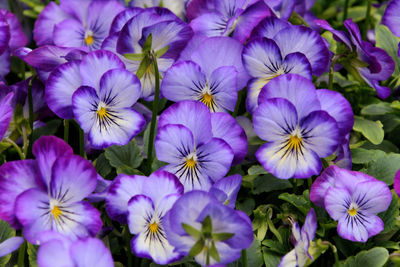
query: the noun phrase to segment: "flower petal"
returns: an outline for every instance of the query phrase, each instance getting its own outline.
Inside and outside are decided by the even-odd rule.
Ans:
[[[155,207],[151,198],[144,195],[140,194],[134,196],[129,200],[127,208],[128,213],[127,218],[127,222],[131,233],[136,235],[146,231],[148,227],[149,221],[153,218],[155,211]]]
[[[67,19],[58,24],[55,25],[53,34],[54,42],[57,46],[76,47],[85,47],[85,33],[86,31],[84,27],[80,22],[75,19],[71,18],[72,19]]]
[[[235,208],[236,198],[241,185],[242,179],[241,175],[236,174],[231,176],[226,177],[219,180],[212,186],[211,190],[215,189],[219,189],[220,190],[226,194],[226,198],[223,203],[224,204],[228,206],[228,207]]]
[[[353,222],[353,223],[349,221],[350,219],[348,215],[347,218],[342,217],[338,222],[338,226],[337,230],[339,235],[343,238],[356,242],[366,242],[370,237],[375,235],[379,233],[384,229],[384,225],[382,220],[378,216],[374,215],[367,215],[358,221]]]
[[[0,140],[2,139],[8,128],[12,117],[13,115],[13,109],[11,105],[11,102],[14,96],[14,92],[9,92],[0,102]]]
[[[13,237],[12,237],[0,243],[0,257],[6,256],[7,255],[18,249],[20,246],[24,241],[25,240],[21,237],[17,236]]]
[[[358,183],[356,187],[357,188],[352,197],[362,211],[369,214],[376,214],[385,211],[389,206],[391,202],[392,198],[392,194],[387,184],[381,181],[377,180],[369,180],[371,181],[366,181]]]
[[[109,251],[101,240],[96,238],[89,238],[85,239],[81,239],[73,243],[73,244],[70,248],[70,254],[74,262],[75,266],[87,266],[106,267],[110,267],[114,266],[114,262],[112,258],[111,252]]]

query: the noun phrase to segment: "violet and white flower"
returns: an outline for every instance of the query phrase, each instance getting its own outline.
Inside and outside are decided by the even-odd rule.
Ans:
[[[351,18],[345,21],[344,24],[349,34],[345,32],[333,29],[325,20],[316,20],[315,23],[322,28],[331,32],[336,40],[337,41],[345,44],[350,51],[356,51],[359,59],[367,63],[369,67],[358,67],[356,68],[364,81],[370,86],[376,90],[378,97],[383,99],[388,97],[391,92],[390,88],[379,85],[379,81],[383,81],[389,79],[394,70],[395,63],[385,50],[374,46],[368,42],[362,40],[360,31],[356,23],[355,24]]]
[[[238,82],[242,85],[243,74],[241,73],[243,68],[240,58],[243,46],[237,41],[227,37],[206,38],[192,53],[190,60],[181,61],[169,68],[164,77],[161,87],[161,92],[163,96],[172,101],[177,102],[184,100],[197,100],[207,105],[211,112],[232,111],[234,110],[237,98],[237,92],[243,88],[239,86]]]
[[[145,8],[161,6],[168,9],[182,19],[184,19],[186,11],[186,0],[131,0],[129,4],[130,7],[138,7]]]
[[[338,234],[343,238],[357,242],[365,242],[371,237],[381,232],[384,228],[383,221],[375,214],[385,211],[389,206],[392,199],[392,195],[388,186],[383,182],[378,180],[373,177],[363,173],[355,171],[351,171],[334,166],[329,166],[317,179],[311,187],[310,198],[316,205],[323,205],[331,217],[338,222]]]
[[[140,97],[141,91],[140,83],[137,77],[125,69],[125,65],[116,55],[109,51],[103,50],[99,50],[86,54],[81,60],[75,60],[63,64],[57,67],[52,71],[46,84],[46,98],[49,108],[60,117],[65,119],[76,118],[84,132],[87,133],[91,146],[95,148],[103,148],[115,144],[122,145],[126,144],[143,129],[145,121],[142,115],[134,110],[132,107]]]
[[[230,36],[232,33],[232,37],[244,44],[249,37],[253,28],[264,18],[273,14],[273,13],[265,1],[261,0],[240,1],[222,0],[192,0],[187,7],[187,16],[190,22],[190,25],[195,32],[209,37],[216,36]]]
[[[58,231],[74,239],[81,237],[94,236],[100,229],[102,225],[99,212],[87,202],[82,200],[95,190],[97,182],[97,174],[92,164],[84,158],[74,155],[72,149],[61,139],[51,136],[45,136],[40,138],[34,143],[33,150],[36,160],[24,160],[7,162],[0,167],[0,218],[8,222],[15,228],[23,227],[25,238],[30,242],[36,244],[41,232],[48,230]]]
[[[102,48],[118,53],[125,64],[127,69],[138,76],[142,85],[142,93],[141,97],[148,101],[154,99],[155,83],[154,65],[151,61],[156,60],[160,75],[161,80],[164,75],[165,71],[173,64],[188,41],[192,37],[193,33],[192,29],[184,22],[169,10],[164,8],[154,7],[145,9],[137,8],[130,8],[119,14],[115,19],[111,27],[110,35],[103,43]],[[151,34],[151,46],[144,51],[144,45]],[[153,54],[152,59],[149,58],[148,52]],[[141,65],[146,68],[140,68]]]
[[[100,49],[103,41],[108,35],[110,30],[111,24],[115,16],[125,8],[118,1],[112,0],[107,1],[85,0],[63,0],[59,6],[54,2],[50,2],[39,15],[33,31],[34,38],[38,46],[49,44],[54,44],[63,47],[79,47],[88,49],[90,51]]]
[[[309,250],[310,244],[314,238],[317,227],[317,218],[315,212],[313,208],[311,208],[306,217],[305,222],[301,230],[297,221],[292,224],[292,234],[294,238],[295,244],[295,248],[283,257],[278,267],[296,267],[294,266],[302,267],[306,265],[307,261],[313,260]]]
[[[131,233],[135,235],[131,242],[132,250],[137,256],[148,258],[159,264],[167,264],[179,259],[183,256],[174,250],[167,239],[164,227],[164,218],[165,214],[172,206],[176,200],[180,197],[183,192],[183,186],[174,175],[165,171],[159,170],[147,177],[136,175],[132,176],[121,174],[116,178],[110,188],[106,198],[106,210],[110,217],[123,223],[127,222]]]
[[[227,206],[222,204],[210,193],[202,191],[195,190],[184,194],[179,198],[165,216],[165,229],[168,240],[174,246],[176,251],[186,255],[193,256],[197,262],[203,266],[210,266],[216,264],[227,264],[237,260],[240,256],[241,250],[249,247],[253,240],[252,226],[249,217],[244,213],[233,209]]]
[[[329,156],[336,150],[341,141],[340,133],[337,121],[326,111],[322,110],[314,85],[307,79],[295,74],[287,74],[276,78],[270,81],[263,89],[259,97],[259,106],[255,111],[253,117],[255,131],[260,138],[267,141],[256,153],[257,158],[264,168],[275,176],[282,179],[297,178],[307,178],[313,175],[319,174],[322,168],[321,158]]]
[[[77,240],[70,239],[69,237],[53,231],[46,231],[41,234],[39,238],[40,247],[37,252],[37,262],[39,267],[61,267],[65,266],[76,267],[90,267],[94,266],[101,267],[114,267],[114,262],[111,253],[100,239],[94,238],[85,238]]]
[[[201,103],[194,101],[183,101],[175,104],[170,107],[162,113],[159,119],[158,127],[159,127],[155,142],[156,154],[159,160],[169,163],[164,169],[176,175],[184,186],[186,191],[197,189],[209,190],[212,184],[223,177],[229,170],[236,151],[241,151],[241,149],[233,151],[226,141],[220,138],[226,138],[239,145],[238,147],[243,147],[240,142],[247,142],[243,136],[229,136],[224,134],[219,130],[215,130],[221,134],[217,134],[218,138],[213,135],[211,114],[208,108]],[[239,132],[241,128],[237,125]]]

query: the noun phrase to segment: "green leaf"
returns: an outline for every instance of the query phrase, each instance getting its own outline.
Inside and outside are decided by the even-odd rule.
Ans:
[[[388,251],[384,248],[380,247],[376,247],[367,251],[363,251],[359,252],[356,256],[352,256],[348,258],[343,262],[342,266],[345,267],[352,267],[356,266],[369,267],[380,267],[384,265],[387,261],[389,259],[389,255]]]
[[[124,174],[133,175],[140,175],[145,176],[142,172],[129,166],[125,165],[123,165],[119,166],[116,170],[117,174],[124,173]]]
[[[144,55],[142,54],[127,53],[122,55],[124,56],[124,57],[130,60],[137,61],[142,61],[144,57]]]
[[[158,58],[162,56],[168,51],[169,47],[170,46],[167,46],[161,49],[156,51],[155,54],[156,58]]]
[[[387,27],[387,26],[380,24],[378,24],[375,29],[376,39],[376,46],[383,49],[391,56],[395,63],[394,75],[396,76],[400,75],[400,59],[397,54],[398,46],[400,39],[392,34],[392,33]]]
[[[281,243],[275,240],[267,239],[263,241],[262,244],[263,245],[267,247],[272,251],[279,253],[284,253],[285,251],[285,246]]]
[[[112,166],[111,166],[106,158],[104,153],[103,153],[99,155],[95,162],[95,167],[97,172],[104,178],[106,178],[108,174],[110,174],[112,170]]]
[[[194,245],[189,252],[189,256],[191,257],[195,257],[196,256],[203,250],[204,244],[204,240],[200,239],[202,240],[198,240]]]
[[[218,251],[215,246],[215,244],[213,241],[211,247],[209,250],[210,256],[215,260],[218,262],[221,262],[220,257]]]
[[[27,250],[29,262],[29,266],[32,267],[36,267],[38,266],[37,261],[37,251],[39,247],[39,246],[34,245],[30,243],[27,243]]]
[[[10,238],[15,236],[16,234],[15,230],[10,226],[7,222],[0,220],[0,243]],[[5,266],[11,258],[11,254],[8,254],[8,255],[1,257],[0,258],[0,266]]]
[[[133,169],[138,168],[141,164],[143,160],[143,157],[139,148],[136,143],[135,139],[132,139],[127,145],[121,146],[115,145],[105,149],[105,156],[109,162],[111,166],[117,168],[123,166],[128,166]]]
[[[392,108],[390,103],[384,102],[379,102],[381,103],[373,104],[364,107],[361,111],[361,114],[366,115],[383,115],[385,114],[394,112],[394,109]]]
[[[356,149],[351,149],[352,161],[353,163],[358,164],[365,164],[370,162],[376,159],[377,158],[384,156],[385,154],[387,154],[380,150],[369,150],[362,148],[354,148]]]
[[[258,267],[264,266],[263,265],[263,255],[262,251],[261,242],[254,238],[254,239],[250,247],[246,249],[247,253],[247,266]]]
[[[390,153],[376,159],[376,160],[369,163],[368,166],[365,171],[368,174],[388,184],[388,185],[392,185],[393,183],[394,176],[398,169],[399,169],[400,163],[400,154],[392,153]]]
[[[292,184],[287,180],[279,179],[275,177],[271,174],[270,174],[259,176],[254,180],[253,185],[252,193],[254,194],[258,194],[266,192],[269,192],[277,190],[282,190],[290,188],[292,188]]]
[[[306,215],[310,209],[311,208],[311,204],[309,200],[308,193],[309,193],[307,189],[306,191],[304,191],[303,195],[298,195],[286,193],[280,194],[278,198],[288,202],[297,208],[304,214]]]
[[[255,175],[268,174],[268,172],[260,165],[255,165],[251,166],[248,170],[248,174],[251,175]]]
[[[373,121],[365,119],[361,117],[355,116],[355,120],[353,128],[353,130],[359,132],[365,136],[370,142],[376,145],[380,144],[383,140],[384,136],[384,132],[382,123],[379,121]]]
[[[197,240],[201,238],[201,236],[202,236],[200,231],[193,227],[187,224],[183,223],[182,222],[182,226],[186,232]]]
[[[147,37],[144,44],[142,50],[144,55],[145,54],[146,54],[150,52],[151,51],[152,43],[152,34],[150,33]]]
[[[211,235],[212,231],[212,222],[210,217],[209,215],[203,220],[202,224],[202,228],[201,232],[204,234],[209,235]]]
[[[46,126],[40,127],[33,130],[33,141],[37,140],[40,136],[45,135],[54,135],[57,131],[61,123],[61,121],[57,119],[53,120],[51,120],[46,123]]]
[[[282,257],[283,256],[274,252],[269,249],[265,248],[263,248],[263,257],[265,265],[265,266],[272,267],[277,267],[280,262]]]
[[[138,70],[136,71],[136,75],[140,80],[143,77],[146,72],[151,72],[152,70],[152,62],[148,56],[144,57],[139,66]]]
[[[114,262],[114,267],[124,267],[124,265],[122,263],[118,262]]]
[[[227,240],[231,238],[236,234],[232,233],[228,233],[222,232],[224,233],[213,233],[212,235],[212,239],[217,242],[219,241],[223,241]]]
[[[384,234],[390,232],[399,228],[397,225],[397,219],[399,216],[399,198],[395,192],[392,192],[392,200],[387,210],[378,214],[378,215],[382,220],[384,223],[384,230],[379,234]]]

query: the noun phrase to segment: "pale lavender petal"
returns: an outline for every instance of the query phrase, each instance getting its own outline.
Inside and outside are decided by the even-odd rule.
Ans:
[[[267,171],[272,173],[276,177],[281,179],[298,178],[308,178],[319,173],[322,168],[322,164],[320,159],[317,154],[313,151],[308,149],[303,149],[301,156],[296,153],[291,153],[286,156],[286,151],[282,146],[281,142],[276,141],[265,144],[257,151],[256,156],[258,160]]]
[[[31,188],[44,187],[40,176],[36,161],[34,160],[25,160],[23,161],[13,161],[4,163],[0,168],[0,218],[8,222],[13,227],[18,229],[20,225],[15,216],[15,209],[14,209],[16,198],[23,192]]]
[[[106,72],[101,78],[100,83],[99,98],[104,102],[108,104],[113,106],[113,108],[125,108],[133,106],[139,98],[141,93],[141,87],[139,79],[135,75],[128,71],[123,69],[114,69]]]
[[[155,207],[153,202],[151,198],[143,194],[139,194],[132,197],[129,201],[127,207],[127,221],[129,228],[130,232],[135,235],[139,234],[146,231],[148,227],[148,223],[146,220],[149,216],[151,220],[151,218],[155,212]]]
[[[241,88],[237,86],[237,81],[238,73],[234,67],[230,66],[223,66],[215,70],[210,76],[209,81],[210,90],[215,100],[215,104],[212,104],[211,111],[214,112],[230,111],[234,111],[237,99],[237,93]]]
[[[312,69],[310,64],[308,60],[303,54],[299,52],[295,52],[287,55],[286,56],[283,61],[282,66],[282,67],[285,71],[285,73],[291,73],[298,74],[310,80],[312,80]]]
[[[304,224],[301,231],[307,233],[307,238],[308,236],[309,240],[313,240],[315,236],[315,234],[317,227],[317,219],[316,214],[313,208],[311,208],[306,217]]]
[[[171,106],[167,109],[160,115],[158,123],[158,127],[160,128],[168,124],[181,124],[189,129],[192,133],[194,138],[195,144],[198,146],[209,141],[212,137],[211,114],[208,108],[203,104],[196,101],[181,101]]]
[[[141,194],[143,185],[148,177],[136,175],[132,176],[121,174],[113,181],[113,184],[111,185],[106,198],[106,210],[108,215],[114,220],[118,221],[122,223],[126,223],[127,209],[129,200],[135,195]]]
[[[0,257],[6,256],[7,255],[18,249],[20,246],[24,241],[25,240],[21,237],[17,236],[18,237],[12,237],[0,243]]]
[[[338,124],[340,131],[341,136],[343,136],[350,132],[353,126],[354,122],[354,115],[350,104],[347,99],[343,97],[340,93],[330,90],[325,89],[317,90],[317,95],[319,100],[321,104],[321,109],[327,112],[335,119]]]
[[[55,25],[61,22],[66,19],[71,18],[71,15],[67,13],[62,9],[54,2],[50,2],[42,11],[39,15],[37,20],[36,20],[33,32],[35,41],[38,46],[41,46],[47,44],[53,44],[53,30]]]
[[[214,137],[220,138],[227,142],[232,149],[234,153],[234,158],[232,164],[235,165],[240,163],[244,158],[247,152],[247,138],[245,133],[243,129],[236,121],[233,117],[226,113],[221,113],[220,112],[211,114],[212,133]]]
[[[348,214],[348,208],[350,207],[350,203],[352,203],[352,197],[349,192],[345,189],[343,188],[333,187],[328,189],[324,199],[324,202],[325,208],[331,217],[335,220],[339,220],[342,218],[349,217]]]
[[[73,61],[75,62],[69,62],[61,65],[52,71],[46,83],[46,101],[50,109],[58,116],[64,119],[70,119],[75,118],[72,109],[72,96],[75,91],[81,86],[81,78],[79,66],[79,62]]]
[[[238,193],[241,185],[242,179],[241,175],[236,174],[228,177],[223,178],[217,181],[212,187],[213,188],[219,189],[226,193],[227,198],[224,203],[226,205],[232,208],[234,208],[235,207],[236,199]]]
[[[296,256],[295,249],[293,249],[283,257],[282,258],[278,266],[279,267],[297,267],[297,260]]]
[[[272,39],[278,32],[282,30],[291,26],[290,23],[285,20],[277,18],[278,17],[273,16],[265,18],[253,31],[252,34],[253,37],[264,37]]]
[[[243,46],[240,42],[228,37],[213,37],[205,40],[196,49],[191,56],[192,60],[199,65],[206,75],[209,76],[216,69],[223,66],[231,66],[235,67],[238,73],[238,88],[243,88],[246,84],[250,77],[247,73],[243,65],[241,55],[243,50]]]
[[[313,111],[320,110],[321,108],[316,92],[315,87],[311,81],[299,75],[295,74],[286,74],[275,78],[268,83],[262,90],[258,98],[258,104],[262,103],[265,99],[274,98],[285,98],[291,102],[296,108],[298,115],[299,119],[303,118]]]
[[[337,230],[339,235],[343,238],[356,242],[366,242],[370,237],[375,235],[381,232],[384,228],[384,223],[378,216],[369,214],[362,217],[362,224],[357,221],[353,223],[348,222],[350,219],[342,217],[338,222],[338,226]]]
[[[18,48],[22,47],[26,45],[28,40],[21,26],[17,17],[17,16],[10,12],[5,10],[0,10],[0,14],[2,14],[6,20],[10,30],[10,38],[9,43],[8,43],[11,50],[14,50]]]
[[[80,65],[80,72],[82,79],[82,85],[90,86],[96,89],[99,89],[100,79],[104,73],[112,69],[125,69],[125,65],[118,57],[118,56],[111,52],[106,50],[98,50],[88,54],[88,55],[84,57]]]
[[[71,19],[67,19],[59,23],[54,26],[53,38],[55,44],[59,46],[74,47],[85,47],[85,33],[86,31],[83,25],[78,21],[72,18]]]
[[[72,155],[73,151],[71,147],[63,140],[54,136],[42,136],[34,143],[32,152],[36,158],[43,181],[49,187],[52,173],[52,168],[55,161],[60,157],[66,155]]]
[[[73,243],[70,248],[70,254],[76,267],[81,267],[91,266],[102,267],[114,267],[114,262],[111,253],[100,239],[94,238],[89,238],[85,239],[81,239]]]
[[[399,37],[400,37],[400,18],[399,14],[400,6],[400,1],[396,0],[391,0],[393,1],[390,1],[385,10],[385,12],[382,18],[382,24],[386,25],[391,30],[393,34]]]
[[[353,194],[353,199],[358,205],[361,210],[369,214],[376,214],[384,211],[388,208],[390,204],[392,199],[392,195],[389,188],[386,183],[378,180],[371,180],[373,181],[368,181],[357,183],[356,190]]]
[[[72,16],[83,24],[86,21],[90,3],[93,1],[91,0],[60,0],[60,7],[67,12],[67,13],[72,15]]]
[[[335,184],[336,178],[340,176],[342,174],[340,173],[341,169],[335,165],[331,165],[323,171],[321,175],[315,180],[311,187],[310,194],[310,200],[315,204],[319,206],[324,206],[324,199],[326,195],[328,189],[335,186]]]
[[[300,121],[300,125],[302,133],[302,137],[304,141],[304,145],[305,149],[310,149],[314,151],[321,158],[327,157],[331,155],[337,148],[341,143],[343,137],[340,134],[339,129],[337,123],[327,112],[323,111],[313,111],[306,117]]]
[[[75,92],[72,97],[72,105],[74,116],[78,122],[82,130],[87,133],[93,128],[93,126],[97,121],[97,108],[100,101],[95,89],[91,87],[87,86],[80,86]]]
[[[77,155],[66,155],[58,158],[55,162],[52,169],[52,176],[50,184],[50,195],[58,200],[61,196],[66,203],[72,203],[78,201],[80,201],[95,190],[97,182],[97,173],[92,163],[89,161]]]
[[[61,240],[57,239],[53,239],[42,244],[39,248],[37,254],[37,262],[40,267],[56,267],[73,266],[74,264],[71,258],[69,251],[69,247]]]
[[[283,56],[287,55],[294,52],[300,52],[306,56],[309,61],[312,68],[313,74],[318,76],[327,71],[329,62],[329,51],[322,38],[317,32],[303,26],[292,26],[282,30],[273,38],[279,47]],[[295,44],[290,40],[296,40]]]
[[[212,13],[207,13],[200,16],[194,19],[190,22],[190,26],[196,34],[200,34],[204,35],[208,37],[219,36],[227,36],[226,32],[227,30],[228,24],[226,20],[223,16],[223,15],[218,12],[214,12]]]

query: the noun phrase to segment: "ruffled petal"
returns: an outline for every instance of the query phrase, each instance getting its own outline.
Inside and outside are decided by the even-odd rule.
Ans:
[[[54,38],[54,43],[59,46],[76,47],[85,47],[85,35],[86,31],[83,25],[78,21],[72,18],[71,19],[67,19],[56,25],[55,25],[53,34]]]
[[[392,194],[388,186],[384,182],[377,180],[373,180],[367,181],[357,183],[356,190],[353,194],[353,200],[358,206],[360,210],[364,213],[372,214],[376,214],[385,211],[389,206],[392,200]]]
[[[109,249],[107,249],[103,242],[99,239],[95,238],[88,238],[86,239],[81,239],[73,243],[73,244],[70,248],[70,255],[74,262],[75,266],[87,266],[106,267],[110,267],[114,266],[114,262],[111,253]]]
[[[39,266],[44,267],[59,267],[70,266],[74,266],[71,256],[69,252],[69,247],[65,245],[62,241],[57,239],[54,239],[42,244],[41,245],[38,250],[37,255],[37,261]]]
[[[352,198],[347,189],[334,187],[328,189],[326,195],[324,199],[324,204],[327,211],[331,217],[335,220],[339,220],[346,217],[350,216],[348,213],[348,208],[349,208],[352,201]]]
[[[356,242],[366,242],[370,237],[375,235],[379,233],[384,229],[384,225],[382,220],[378,216],[374,215],[366,215],[359,219],[360,220],[355,220],[351,218],[348,214],[347,217],[342,217],[338,222],[338,226],[337,230],[339,235],[343,238]]]

